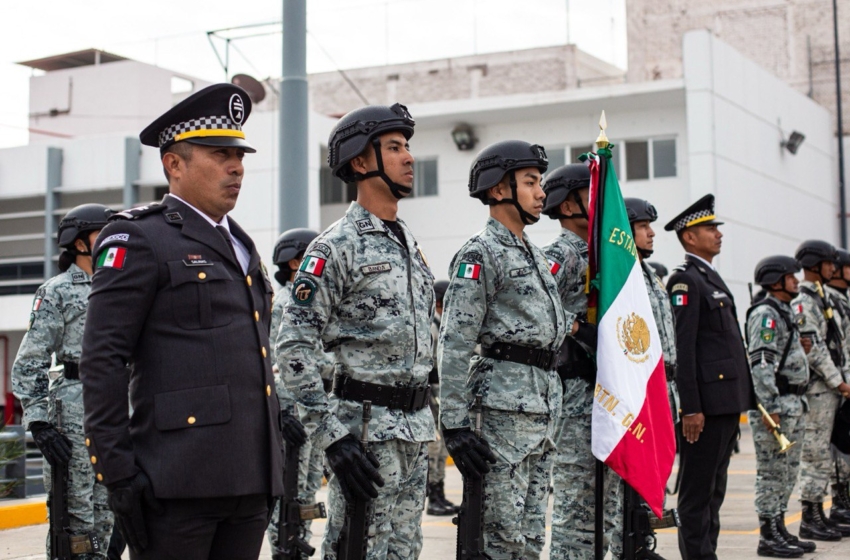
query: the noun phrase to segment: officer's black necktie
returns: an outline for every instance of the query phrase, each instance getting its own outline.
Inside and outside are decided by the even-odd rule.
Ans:
[[[236,262],[240,267],[242,266],[237,256],[233,242],[232,238],[229,232],[225,227],[219,225],[215,228],[221,235],[227,243],[230,250],[232,256]]]

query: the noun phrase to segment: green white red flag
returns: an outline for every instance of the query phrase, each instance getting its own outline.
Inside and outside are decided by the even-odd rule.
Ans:
[[[629,221],[615,171],[609,164],[611,152],[609,147],[588,159],[591,175],[589,217],[591,226],[589,244],[591,284],[595,293],[591,292],[591,304],[595,309],[598,328],[597,359],[597,378],[592,414],[592,453],[616,472],[640,494],[656,515],[662,516],[663,498],[675,455],[675,436],[667,393],[665,372],[660,341]]]

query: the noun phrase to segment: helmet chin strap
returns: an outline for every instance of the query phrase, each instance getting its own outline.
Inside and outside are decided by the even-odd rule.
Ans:
[[[376,156],[377,170],[366,172],[368,173],[356,173],[354,178],[361,180],[373,177],[380,177],[387,185],[395,198],[401,199],[410,194],[413,189],[409,187],[393,182],[387,175],[384,169],[382,157],[382,152],[379,138],[374,138],[372,143]]]
[[[508,204],[512,204],[518,212],[520,218],[525,225],[531,225],[537,223],[539,220],[539,216],[536,217],[524,210],[518,200],[517,191],[517,185],[514,171],[511,171],[509,177],[509,182],[512,194],[512,198],[499,200],[489,198],[485,200],[485,204],[489,205]]]

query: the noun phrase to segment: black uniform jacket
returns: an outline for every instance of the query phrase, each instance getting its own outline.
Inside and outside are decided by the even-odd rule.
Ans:
[[[250,263],[246,277],[224,237],[198,213],[170,195],[161,204],[122,213],[100,233],[93,252],[97,265],[92,283],[80,367],[84,393],[86,442],[97,479],[108,485],[143,470],[151,480],[157,498],[197,498],[282,493],[282,442],[279,425],[279,406],[274,387],[269,336],[273,290],[251,238],[231,219],[229,231],[249,249]],[[128,392],[133,411],[128,415]],[[129,380],[123,366],[129,365]]]
[[[674,269],[667,286],[672,301],[676,327],[678,364],[677,381],[683,415],[701,412],[706,415],[718,415],[739,413],[754,408],[754,394],[747,356],[737,317],[735,304],[732,294],[717,272],[698,259],[688,255],[684,263]]]

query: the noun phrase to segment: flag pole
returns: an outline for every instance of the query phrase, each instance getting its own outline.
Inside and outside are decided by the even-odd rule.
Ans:
[[[594,553],[595,560],[603,560],[604,556],[604,470],[604,465],[601,460],[595,459],[595,498]],[[601,222],[602,203],[604,199],[602,192],[608,162],[604,156],[599,156],[600,176],[597,192],[596,208],[595,217],[597,224]],[[609,147],[609,141],[605,133],[607,122],[603,109],[599,122],[600,133],[595,142],[597,150]],[[594,272],[599,275],[599,248],[598,227],[592,226],[591,230],[593,237],[592,241],[593,245],[594,259],[597,268]]]

